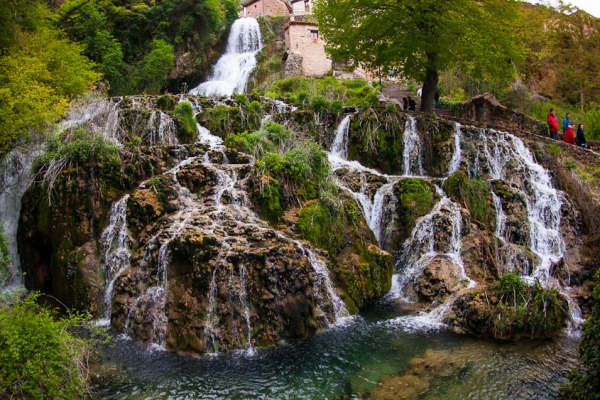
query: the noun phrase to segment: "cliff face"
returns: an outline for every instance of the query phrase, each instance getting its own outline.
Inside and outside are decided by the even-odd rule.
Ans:
[[[192,144],[181,144],[186,135],[184,118],[175,110],[176,97],[114,99],[90,106],[94,111],[78,126],[121,142],[119,162],[94,159],[69,163],[57,176],[49,205],[46,187],[33,186],[24,198],[19,230],[19,247],[28,288],[42,290],[79,309],[88,310],[136,340],[183,352],[202,353],[274,344],[283,339],[301,339],[318,332],[388,292],[394,279],[396,289],[388,295],[430,311],[458,331],[483,335],[512,336],[490,325],[491,306],[504,300],[497,290],[498,280],[509,271],[560,289],[559,303],[565,309],[586,308],[587,281],[597,265],[597,247],[592,247],[594,234],[584,222],[595,209],[579,207],[572,182],[561,175],[558,156],[545,144],[537,144],[537,140],[475,127],[459,127],[451,121],[372,109],[354,114],[348,122],[345,157],[340,156],[336,116],[291,109],[264,99],[242,104],[217,104],[202,98],[188,97],[203,126]],[[254,157],[224,145],[218,135],[257,129],[266,113],[293,130],[297,139],[311,139],[330,148],[329,162],[338,197],[334,207],[314,191],[311,180],[303,186],[270,173]],[[561,327],[566,316],[561,316],[552,328]]]

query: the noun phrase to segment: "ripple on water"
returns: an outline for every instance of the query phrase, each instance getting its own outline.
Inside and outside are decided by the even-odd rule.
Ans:
[[[151,352],[129,340],[116,339],[113,347],[105,348],[102,355],[104,367],[97,386],[97,397],[108,399],[214,399],[333,399],[337,396],[368,393],[379,387],[378,383],[395,382],[404,374],[412,373],[408,380],[418,387],[428,388],[419,398],[430,399],[466,399],[470,398],[527,399],[555,398],[557,390],[568,370],[576,366],[577,355],[576,342],[566,338],[555,341],[512,343],[479,340],[454,334],[442,329],[430,329],[417,317],[386,318],[381,306],[375,306],[372,314],[354,317],[344,325],[331,328],[300,343],[288,343],[273,348],[257,350],[253,357],[241,352],[197,359],[164,352]],[[437,378],[417,373],[421,362],[448,364],[453,368],[441,368]]]

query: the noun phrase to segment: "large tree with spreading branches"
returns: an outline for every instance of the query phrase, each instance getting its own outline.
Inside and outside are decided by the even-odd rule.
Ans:
[[[456,66],[478,78],[494,80],[510,80],[515,72],[513,61],[522,58],[523,52],[514,32],[510,29],[510,23],[516,16],[515,0],[414,0],[410,1],[394,0],[318,0],[315,11],[320,31],[327,44],[327,50],[335,60],[346,60],[353,66],[361,66],[374,70],[383,69],[423,83],[421,111],[430,112],[433,108],[433,101],[437,86],[439,72]]]

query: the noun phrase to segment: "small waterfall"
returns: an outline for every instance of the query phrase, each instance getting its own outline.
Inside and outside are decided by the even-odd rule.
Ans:
[[[461,142],[462,132],[460,123],[456,123],[454,133],[454,150],[453,154],[448,170],[448,176],[450,176],[457,172],[460,166],[461,161],[462,157],[461,150]]]
[[[159,110],[152,111],[152,113],[148,121],[148,128],[150,132],[149,141],[152,146],[159,142],[165,145],[169,145],[178,144],[178,139],[177,139],[175,122],[169,115]]]
[[[350,315],[343,300],[337,295],[331,281],[328,269],[325,263],[320,259],[316,255],[313,251],[304,247],[299,241],[294,241],[296,245],[308,258],[316,274],[314,280],[313,289],[316,299],[323,297],[327,297],[331,303],[335,319],[334,323],[339,323],[345,318],[349,317]],[[328,325],[332,323],[327,319],[322,300],[318,301],[318,305],[324,315]],[[321,296],[320,293],[322,285],[326,290],[326,296]]]
[[[100,134],[119,143],[122,143],[124,133],[121,126],[120,109],[123,98],[102,99],[96,98],[85,98],[78,101],[73,102],[67,115],[63,121],[59,124],[59,130],[63,131],[67,130],[71,130],[82,127],[95,134]]]
[[[491,192],[496,213],[496,223],[495,236],[503,242],[505,242],[505,236],[504,238],[506,227],[506,216],[503,210],[501,201],[499,197],[493,191]]]
[[[404,176],[423,176],[423,172],[421,158],[421,145],[419,136],[416,127],[416,120],[413,116],[409,116],[409,119],[407,120],[405,125],[404,140],[403,159],[404,163]]]
[[[127,228],[126,213],[129,196],[128,194],[113,204],[109,213],[109,224],[102,234],[100,241],[100,247],[104,269],[105,281],[105,307],[103,319],[98,323],[101,325],[109,325],[110,321],[114,286],[116,280],[121,273],[130,267],[130,256],[131,258],[130,243],[131,239]]]
[[[340,123],[336,130],[336,134],[333,142],[331,146],[330,154],[339,157],[344,160],[348,159],[347,158],[348,146],[348,137],[350,125],[350,115],[347,115]]]
[[[527,199],[528,220],[530,224],[531,242],[532,250],[541,258],[541,262],[534,272],[532,276],[544,281],[550,277],[550,268],[552,264],[558,262],[564,255],[565,247],[560,230],[562,200],[557,191],[553,188],[549,174],[543,167],[535,162],[531,153],[519,138],[512,136],[512,141],[515,151],[526,170],[526,178],[529,182],[530,195]]]
[[[392,182],[382,185],[376,193],[373,200],[373,204],[368,217],[367,222],[374,234],[379,245],[384,249],[389,241],[389,238],[393,224],[396,211],[396,198],[393,192],[394,186],[397,181],[393,180]]]
[[[215,96],[230,96],[236,93],[244,93],[247,82],[256,65],[255,55],[262,47],[259,23],[254,18],[242,18],[235,21],[231,27],[228,43],[226,51],[221,57],[213,68],[213,72],[208,81],[201,84],[195,88],[191,89],[189,93],[194,95]]]
[[[396,282],[390,295],[408,302],[413,302],[407,294],[408,287],[420,274],[424,267],[436,257],[444,257],[450,260],[460,271],[464,286],[470,288],[475,287],[476,283],[467,276],[461,256],[461,233],[462,217],[459,206],[448,197],[443,196],[430,212],[418,221],[413,230],[409,239],[405,243],[396,266],[403,266],[402,274],[393,275]],[[440,241],[440,232],[436,232],[439,228],[450,225],[451,233],[447,241]]]
[[[247,345],[246,350],[252,354],[254,353],[254,349],[252,345],[252,328],[250,314],[250,310],[248,304],[248,296],[247,292],[248,278],[248,272],[243,262],[239,267],[239,275],[240,287],[239,300],[241,304],[244,314],[244,318],[246,323],[247,338]]]

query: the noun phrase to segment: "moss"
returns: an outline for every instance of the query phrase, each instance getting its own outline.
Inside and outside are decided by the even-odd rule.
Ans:
[[[304,208],[300,213],[297,225],[304,239],[309,241],[318,247],[325,249],[333,256],[337,254],[342,243],[345,233],[346,225],[345,216],[342,210],[334,210],[326,205],[321,201],[315,201]]]
[[[482,224],[492,232],[495,228],[495,214],[493,210],[493,201],[490,187],[479,177],[471,180],[462,172],[457,172],[444,182],[444,189],[453,200],[461,204],[469,210],[472,218]]]
[[[398,214],[400,217],[400,226],[404,227],[400,239],[402,240],[406,239],[414,227],[417,219],[425,215],[430,212],[439,197],[431,183],[423,179],[417,178],[407,178],[399,181],[396,185],[396,191],[398,200]]]
[[[268,183],[261,189],[258,200],[261,218],[265,219],[273,224],[278,223],[283,215],[283,209],[281,203],[281,188],[280,183],[278,180],[268,177],[264,177],[268,179]]]

